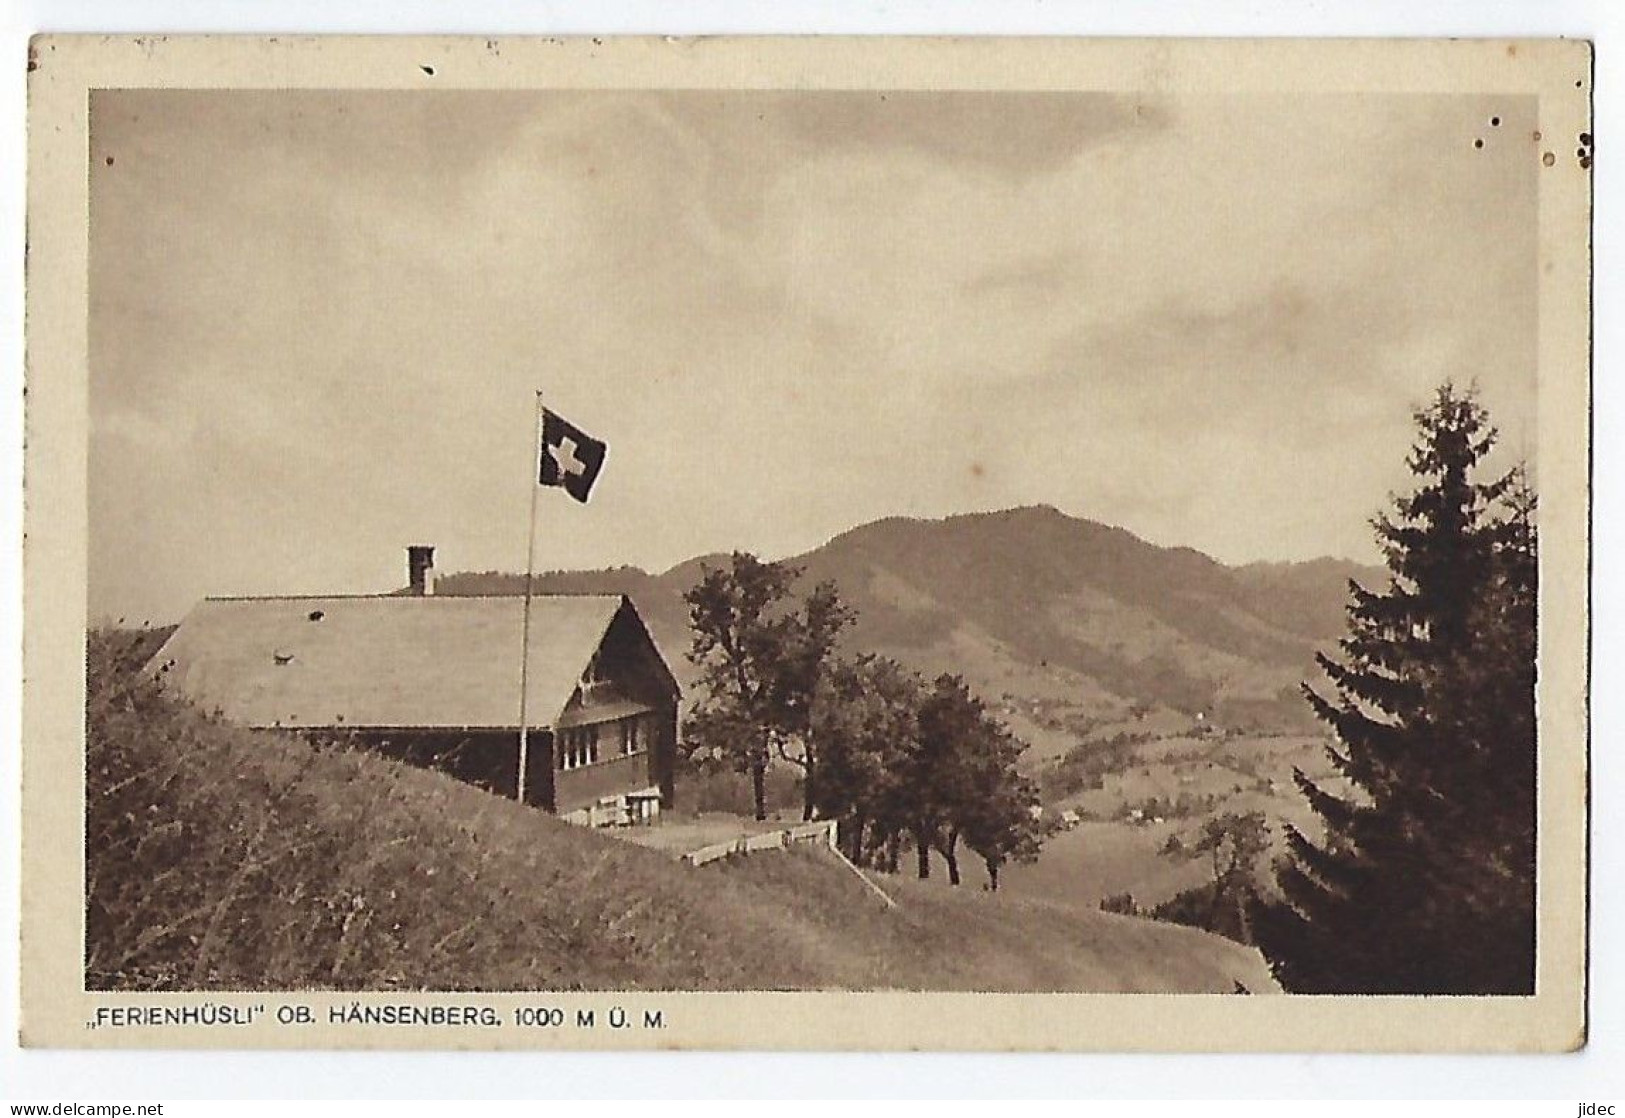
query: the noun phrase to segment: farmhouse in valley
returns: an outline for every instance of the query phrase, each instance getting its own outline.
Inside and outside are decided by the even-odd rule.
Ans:
[[[518,771],[523,597],[435,596],[432,547],[409,548],[409,587],[402,593],[372,596],[209,598],[195,605],[147,668],[202,707],[254,728],[351,733],[360,742],[408,762],[438,769],[504,796],[515,797]],[[526,802],[581,823],[643,823],[671,804],[679,686],[632,602],[623,595],[538,595],[531,600],[526,681]]]

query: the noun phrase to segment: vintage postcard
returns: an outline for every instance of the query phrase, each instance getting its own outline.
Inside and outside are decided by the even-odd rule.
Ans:
[[[30,54],[22,1031],[29,1046],[1563,1051],[1586,1040],[1591,52],[1585,42],[44,37]]]

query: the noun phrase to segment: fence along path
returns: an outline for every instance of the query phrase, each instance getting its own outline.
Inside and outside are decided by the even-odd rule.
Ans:
[[[784,829],[755,834],[708,845],[684,854],[681,858],[686,865],[699,866],[735,854],[746,854],[766,850],[783,849],[797,845],[836,847],[836,820],[819,820]]]
[[[897,902],[876,884],[842,853],[837,843],[837,820],[820,820],[785,829],[740,837],[729,841],[712,844],[684,854],[682,860],[687,865],[700,866],[725,857],[767,850],[785,849],[795,845],[822,846],[831,851],[843,866],[853,873],[890,908],[897,908]]]

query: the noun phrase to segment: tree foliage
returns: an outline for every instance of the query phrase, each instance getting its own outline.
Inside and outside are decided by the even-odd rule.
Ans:
[[[911,811],[908,778],[914,770],[910,760],[919,743],[920,680],[890,658],[864,654],[854,661],[835,664],[815,705],[813,728],[823,766],[816,807],[820,816],[843,819],[842,834],[848,857],[858,864],[885,864],[895,857],[895,841],[907,828]]]
[[[1202,928],[1244,943],[1253,943],[1250,913],[1258,904],[1260,865],[1270,847],[1270,828],[1262,811],[1226,812],[1207,819],[1193,842],[1187,844],[1171,833],[1161,853],[1168,858],[1208,860],[1212,872],[1209,880],[1156,907],[1152,914],[1157,918]]]
[[[755,817],[766,818],[765,774],[775,755],[801,765],[805,771],[805,815],[812,816],[817,783],[817,757],[810,744],[810,722],[813,699],[838,636],[853,617],[831,582],[819,583],[802,603],[795,602],[792,591],[800,570],[782,563],[764,562],[749,553],[734,552],[726,568],[703,568],[701,580],[685,594],[693,636],[688,658],[700,668],[704,694],[687,721],[684,734],[688,751],[724,760],[752,777]]]
[[[1529,993],[1534,989],[1534,934],[1536,542],[1533,495],[1520,469],[1478,481],[1497,436],[1475,394],[1446,383],[1416,415],[1417,438],[1407,462],[1418,486],[1372,522],[1391,572],[1387,588],[1376,592],[1351,582],[1347,632],[1338,657],[1318,656],[1332,692],[1303,687],[1312,710],[1336,735],[1328,751],[1338,779],[1318,783],[1297,772],[1297,781],[1325,827],[1319,842],[1288,827],[1289,856],[1277,870],[1280,898],[1259,906],[1253,932],[1285,989],[1303,992],[1430,993]]]
[[[1017,768],[1024,744],[1011,735],[958,675],[942,675],[929,684],[893,660],[869,654],[843,661],[835,656],[836,641],[855,617],[831,583],[820,583],[798,602],[793,593],[797,569],[736,552],[727,568],[707,569],[686,596],[693,634],[690,659],[701,668],[701,697],[685,724],[685,747],[691,757],[720,761],[752,776],[756,816],[765,819],[765,776],[770,765],[783,761],[801,768],[805,817],[839,818],[849,858],[895,871],[905,841],[914,849],[919,877],[929,876],[933,850],[944,858],[951,883],[960,884],[959,852],[966,848],[984,860],[991,888],[997,888],[999,868],[1013,861],[1033,859],[1038,851],[1037,788]]]
[[[922,737],[936,742],[938,777],[933,788],[938,814],[934,836],[948,866],[951,883],[959,884],[956,848],[960,839],[984,861],[991,889],[997,890],[999,870],[1011,861],[1032,861],[1040,849],[1036,809],[1039,801],[1037,788],[1017,767],[1025,746],[992,716],[959,676],[939,676],[922,709]]]
[[[958,675],[942,675],[929,684],[886,657],[866,656],[835,669],[815,711],[814,729],[825,774],[819,806],[820,814],[842,817],[848,857],[894,871],[904,839],[913,847],[918,877],[929,877],[933,850],[942,856],[952,885],[962,883],[958,855],[962,845],[983,859],[991,888],[997,889],[999,868],[1011,861],[1036,858],[1039,841],[1036,819],[1037,789],[1016,767],[1024,746],[997,721]]]

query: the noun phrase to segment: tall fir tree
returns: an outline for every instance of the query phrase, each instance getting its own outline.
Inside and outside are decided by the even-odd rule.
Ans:
[[[1298,771],[1297,782],[1325,827],[1319,842],[1288,826],[1288,855],[1277,868],[1278,896],[1259,904],[1252,931],[1284,988],[1297,993],[1530,993],[1534,989],[1535,661],[1536,554],[1533,494],[1519,469],[1482,483],[1476,480],[1497,436],[1475,393],[1446,383],[1414,418],[1419,432],[1408,462],[1418,486],[1372,522],[1391,573],[1386,591],[1370,591],[1352,582],[1340,658],[1316,657],[1335,693],[1329,696],[1303,686],[1312,709],[1336,736],[1328,751],[1338,778],[1317,783]]]

